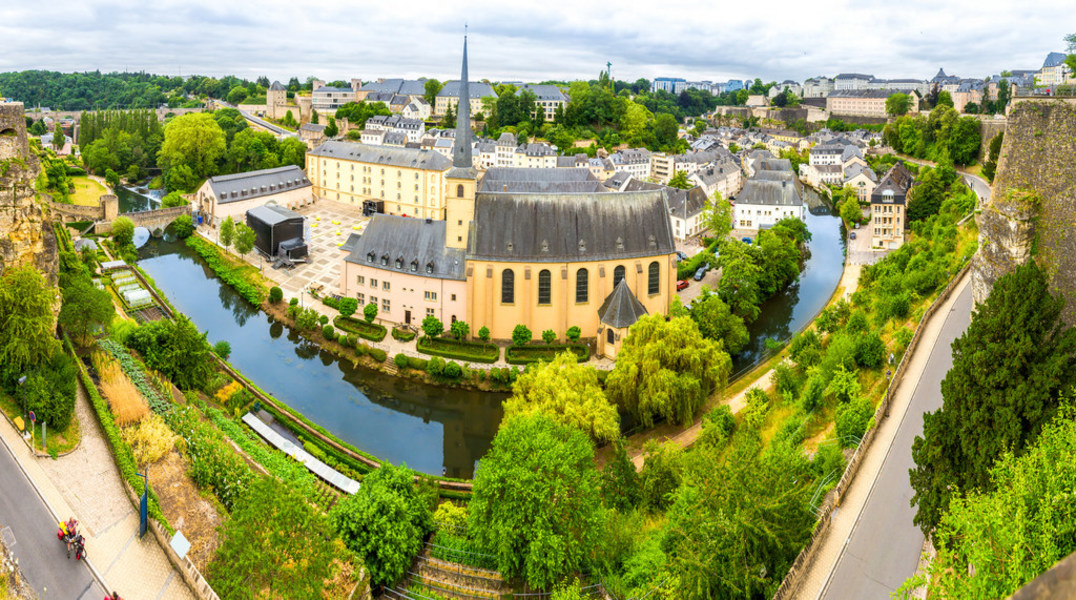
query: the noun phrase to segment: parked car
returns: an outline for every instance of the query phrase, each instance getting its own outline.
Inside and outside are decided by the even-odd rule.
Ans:
[[[743,237],[741,241],[747,244],[751,244],[752,243],[752,239],[748,237]]]
[[[676,251],[676,253],[678,261],[683,261],[688,260],[689,257],[682,251]]]
[[[676,291],[681,291],[689,287],[689,283],[685,280],[681,280],[677,282]]]
[[[857,232],[853,231],[850,234],[850,238],[851,240],[855,240],[856,238],[856,233]]]
[[[700,267],[696,272],[694,276],[694,280],[697,281],[701,281],[703,278],[705,274],[707,269],[704,267]]]

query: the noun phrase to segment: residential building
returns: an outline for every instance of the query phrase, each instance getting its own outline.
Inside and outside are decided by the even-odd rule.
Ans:
[[[873,75],[856,73],[840,73],[834,79],[834,91],[851,90],[860,90],[867,89],[867,85],[871,80],[875,79]]]
[[[356,90],[352,88],[340,88],[321,85],[323,86],[313,88],[312,95],[312,108],[321,114],[327,116],[333,114],[337,108],[346,104],[357,100]]]
[[[630,148],[621,150],[611,154],[609,158],[613,165],[614,170],[619,173],[627,173],[639,179],[647,179],[651,177],[651,154],[649,150],[644,148]]]
[[[749,179],[736,197],[733,206],[733,226],[737,229],[754,230],[770,228],[779,221],[789,217],[805,220],[806,208],[799,193],[796,189],[795,182]]]
[[[841,165],[837,164],[824,164],[818,165],[800,164],[800,175],[808,185],[817,188],[830,185],[842,185],[844,178],[843,169]]]
[[[862,203],[868,203],[877,185],[878,179],[873,169],[866,165],[854,164],[844,170],[844,183],[841,185],[851,187],[856,190],[858,199]]]
[[[803,89],[803,98],[825,98],[830,92],[834,90],[834,80],[827,77],[820,76],[808,79],[804,82]]]
[[[520,144],[515,150],[513,166],[524,168],[556,168],[558,155],[556,150],[549,144],[539,142],[539,143]]]
[[[960,83],[955,90],[950,92],[955,110],[961,113],[967,112],[964,110],[968,103],[973,103],[977,105],[981,105],[984,95],[985,83],[980,80],[965,80]]]
[[[515,135],[508,132],[504,132],[499,137],[496,143],[495,166],[500,167],[511,167],[515,166],[515,153],[518,143]]]
[[[738,194],[743,185],[743,174],[737,163],[731,160],[719,160],[704,166],[688,177],[689,181],[700,187],[703,191],[706,197],[712,197],[716,192],[726,199]]]
[[[872,249],[897,249],[904,244],[904,232],[907,225],[906,218],[906,198],[909,190],[912,186],[914,178],[899,160],[885,175],[875,188],[870,197],[871,221],[870,225],[871,245]]]
[[[425,132],[425,124],[422,120],[410,119],[397,115],[383,116],[385,115],[376,115],[367,119],[366,126],[366,130],[383,130],[398,133],[405,135],[408,141],[417,143],[421,140]]]
[[[229,216],[240,221],[249,209],[272,202],[280,206],[293,209],[310,204],[314,201],[312,185],[303,170],[294,165],[212,177],[206,180],[194,195],[194,207],[211,226],[216,226]]]
[[[405,118],[426,121],[430,119],[432,114],[432,108],[428,102],[422,97],[418,97],[411,100],[399,113]]]
[[[461,85],[459,81],[448,81],[435,98],[434,115],[440,117],[446,114],[449,108],[456,110],[458,105]],[[474,114],[483,110],[482,99],[486,97],[496,98],[497,94],[488,83],[478,82],[469,82],[467,87],[470,99],[470,114]]]
[[[306,143],[308,148],[313,148],[322,143],[327,139],[324,133],[326,126],[325,124],[304,123],[299,130],[299,138]]]
[[[768,93],[768,98],[771,100],[780,94],[790,91],[797,97],[802,98],[804,93],[803,87],[797,82],[790,80],[786,80],[771,87]]]
[[[553,121],[558,107],[562,110],[568,105],[569,98],[558,86],[554,85],[523,84],[517,91],[517,95],[521,94],[524,90],[529,91],[534,94],[536,98],[535,102],[538,109],[543,111],[544,119],[549,122]]]
[[[884,119],[888,117],[885,106],[886,99],[890,96],[897,93],[905,93],[913,96],[909,113],[917,113],[920,98],[916,90],[897,90],[837,89],[828,95],[826,101],[826,109],[831,115],[851,117],[863,117],[879,119]]]
[[[1041,69],[1035,75],[1035,86],[1055,86],[1072,83],[1073,75],[1071,70],[1065,62],[1067,54],[1059,52],[1050,52],[1045,59]]]
[[[689,151],[683,154],[677,154],[655,153],[651,154],[651,178],[660,183],[668,183],[677,171],[682,171],[687,175],[691,175],[697,171],[704,165],[716,160],[727,158],[731,158],[731,154],[726,149],[722,148],[717,150],[701,152],[697,151]]]
[[[686,88],[686,80],[682,78],[657,77],[652,81],[651,88],[652,93],[660,90],[677,95]]]

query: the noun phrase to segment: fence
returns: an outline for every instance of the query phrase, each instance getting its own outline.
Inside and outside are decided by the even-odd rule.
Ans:
[[[810,568],[829,531],[831,517],[850,485],[883,420],[888,417],[890,402],[903,377],[905,371],[921,340],[925,326],[940,306],[948,300],[956,286],[964,279],[971,265],[969,260],[925,312],[918,325],[910,343],[897,367],[886,391],[874,414],[874,425],[863,436],[831,496],[824,501],[819,511],[819,522],[807,544],[799,554],[772,599],[783,600],[790,597],[802,584],[801,579]]]

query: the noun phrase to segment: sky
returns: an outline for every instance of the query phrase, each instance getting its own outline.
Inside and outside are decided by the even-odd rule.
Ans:
[[[858,71],[884,78],[931,78],[941,66],[949,75],[984,77],[1008,69],[1038,69],[1049,51],[1065,51],[1064,36],[1076,30],[1071,0],[1004,1],[992,0],[857,0],[853,2],[678,0],[645,1],[411,0],[406,2],[321,0],[234,2],[227,0],[47,0],[47,12],[41,0],[5,0],[0,3],[0,71],[39,69],[66,71],[145,71],[158,74],[257,77],[282,80],[315,76],[326,81],[390,77],[458,79],[464,25],[468,25],[471,79],[522,81],[593,79],[611,61],[613,77],[624,80],[664,76],[716,81],[761,77],[766,82]]]

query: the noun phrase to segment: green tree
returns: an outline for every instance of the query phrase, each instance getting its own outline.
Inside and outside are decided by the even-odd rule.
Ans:
[[[0,280],[0,375],[18,377],[30,368],[48,360],[60,347],[53,334],[53,307],[57,299],[57,291],[50,287],[40,273],[30,266],[5,269]]]
[[[710,394],[723,388],[731,371],[731,359],[720,343],[705,339],[692,319],[685,317],[678,317],[667,321],[664,315],[656,314],[643,317],[632,326],[617,357],[616,366],[606,379],[606,388],[609,399],[634,415],[645,426],[652,427],[656,416],[681,425],[689,425]]]
[[[166,208],[188,206],[189,202],[185,199],[181,193],[174,191],[164,196],[161,203],[161,208]]]
[[[668,522],[663,545],[668,552],[675,596],[697,598],[760,598],[772,596],[810,534],[815,519],[808,502],[811,489],[806,471],[808,465],[799,450],[784,444],[774,444],[765,451],[756,435],[738,435],[729,457],[721,457],[718,449],[704,449],[700,460],[693,461],[667,515]]]
[[[358,492],[345,498],[330,511],[330,518],[334,528],[344,541],[348,548],[357,553],[370,573],[371,583],[378,586],[393,584],[405,574],[414,557],[422,547],[423,537],[433,528],[432,505],[434,497],[419,491],[414,481],[414,473],[404,466],[398,467],[387,463],[366,476]]]
[[[211,350],[204,333],[199,331],[195,325],[184,315],[178,313],[174,319],[164,319],[145,323],[133,331],[126,341],[127,345],[138,352],[149,367],[162,373],[182,390],[201,389],[215,370],[210,354]]]
[[[551,344],[557,340],[557,336],[556,332],[551,329],[547,329],[542,332],[541,336],[543,341],[547,344]]]
[[[651,439],[644,444],[645,459],[640,474],[640,485],[642,505],[651,512],[665,511],[673,499],[673,495],[680,485],[683,477],[684,452],[675,442],[669,441],[661,443]]]
[[[479,329],[478,334],[480,340],[487,343],[490,339],[490,330],[485,325]]]
[[[58,150],[62,149],[66,141],[66,137],[59,122],[57,122],[53,131],[52,144],[53,148]]]
[[[377,304],[372,302],[365,305],[363,311],[364,320],[368,323],[372,323],[376,319],[378,312],[378,308]]]
[[[712,198],[708,199],[702,217],[704,225],[709,231],[711,236],[718,240],[723,240],[727,238],[732,229],[732,208],[731,203],[720,194],[720,192],[715,192]]]
[[[937,102],[935,103],[935,107],[939,107],[946,106],[950,108],[954,108],[954,104],[950,93],[946,91],[939,92]]]
[[[634,465],[628,457],[623,438],[617,437],[614,443],[614,451],[612,459],[601,473],[600,486],[602,498],[606,507],[625,513],[640,504],[641,498],[641,489],[639,476]]]
[[[255,231],[250,227],[244,223],[238,223],[235,227],[235,250],[244,256],[250,252],[253,248],[255,243],[256,237]]]
[[[106,169],[105,175],[105,179],[106,183],[110,188],[114,190],[120,187],[120,176],[116,172],[111,169]]]
[[[214,175],[218,172],[218,164],[224,158],[226,150],[226,134],[216,119],[209,113],[191,113],[174,118],[165,125],[163,142],[158,153],[158,163],[164,170],[167,182],[170,170],[182,166],[189,168],[196,179],[204,178]],[[171,186],[170,189],[180,189]]]
[[[47,422],[49,429],[64,431],[69,425],[71,415],[74,411],[76,391],[76,373],[73,360],[65,353],[57,351],[48,358],[21,375],[27,377],[16,389],[16,399],[24,410],[33,411],[41,421]]]
[[[171,226],[176,236],[181,239],[184,239],[193,234],[195,227],[192,219],[190,215],[184,214],[176,218],[173,222]]]
[[[435,79],[427,79],[424,85],[424,98],[429,105],[432,106],[436,103],[436,97],[443,87],[443,84],[439,81]]]
[[[575,426],[599,443],[609,442],[619,437],[619,417],[615,408],[607,399],[598,380],[597,371],[592,367],[578,363],[573,353],[566,351],[556,356],[551,362],[542,362],[526,370],[513,384],[513,396],[504,403],[505,418],[517,415],[544,414],[562,423]]]
[[[470,325],[461,320],[452,322],[449,329],[453,337],[457,340],[464,340],[470,333]]]
[[[340,313],[340,315],[346,318],[350,318],[358,309],[358,302],[356,298],[350,297],[347,297],[340,299],[337,308]]]
[[[989,489],[989,469],[1005,450],[1020,453],[1037,438],[1041,430],[1057,409],[1061,391],[1076,383],[1076,330],[1064,327],[1059,319],[1065,300],[1050,294],[1047,276],[1033,261],[998,279],[985,303],[979,305],[966,332],[953,343],[953,366],[941,384],[943,404],[939,410],[924,415],[923,435],[913,442],[914,469],[909,472],[915,494],[912,501],[918,508],[914,521],[927,534],[936,527],[951,498],[970,491]]]
[[[315,124],[319,124],[319,115],[316,109],[312,110],[311,119],[310,123]]]
[[[885,105],[887,114],[891,116],[902,116],[908,113],[911,107],[911,98],[908,94],[900,93],[890,95],[886,100]]]
[[[687,190],[695,186],[688,180],[686,172],[682,171],[677,171],[670,180],[668,184],[670,187]]]
[[[857,197],[853,194],[849,194],[840,205],[840,216],[848,225],[860,223],[863,219],[862,211]]]
[[[703,295],[695,301],[690,310],[690,314],[704,337],[710,340],[721,341],[726,351],[730,354],[735,354],[742,350],[749,340],[749,335],[745,325],[743,319],[732,313],[730,307],[716,294],[704,289]]]
[[[221,245],[227,248],[231,246],[236,236],[236,226],[231,216],[227,216],[223,221],[219,229],[218,239]]]
[[[652,125],[652,129],[655,140],[658,146],[664,148],[674,147],[676,145],[679,127],[674,116],[670,114],[663,113],[656,116]]]
[[[428,315],[422,322],[421,327],[426,336],[433,338],[440,336],[444,331],[444,327],[442,322],[434,316]]]
[[[132,243],[134,232],[134,225],[130,218],[123,216],[119,216],[112,222],[111,233],[112,237],[115,244],[120,247],[126,246]]]
[[[208,570],[209,580],[215,591],[223,598],[247,599],[277,597],[321,597],[325,580],[331,576],[334,553],[327,518],[314,506],[299,488],[283,483],[271,476],[257,478],[249,487],[241,502],[237,502],[220,529],[220,545]]]
[[[213,345],[212,349],[214,354],[215,354],[224,360],[228,359],[231,353],[231,348],[230,343],[225,340],[220,340]]]
[[[513,329],[512,336],[513,345],[520,346],[527,344],[533,339],[533,335],[530,329],[523,324],[519,324]]]
[[[339,130],[337,125],[336,120],[332,115],[328,119],[328,123],[325,128],[323,134],[328,138],[335,138],[339,134]]]
[[[63,302],[59,317],[59,325],[76,340],[85,339],[95,327],[110,323],[115,313],[113,302],[108,292],[96,288],[89,277],[85,275],[67,277],[62,290]]]
[[[577,428],[562,424],[543,414],[514,416],[503,421],[490,450],[478,466],[470,506],[470,528],[479,544],[495,555],[498,569],[507,577],[520,577],[532,587],[547,589],[582,567],[598,541],[603,517],[597,474],[593,462],[593,448],[587,436]]]

